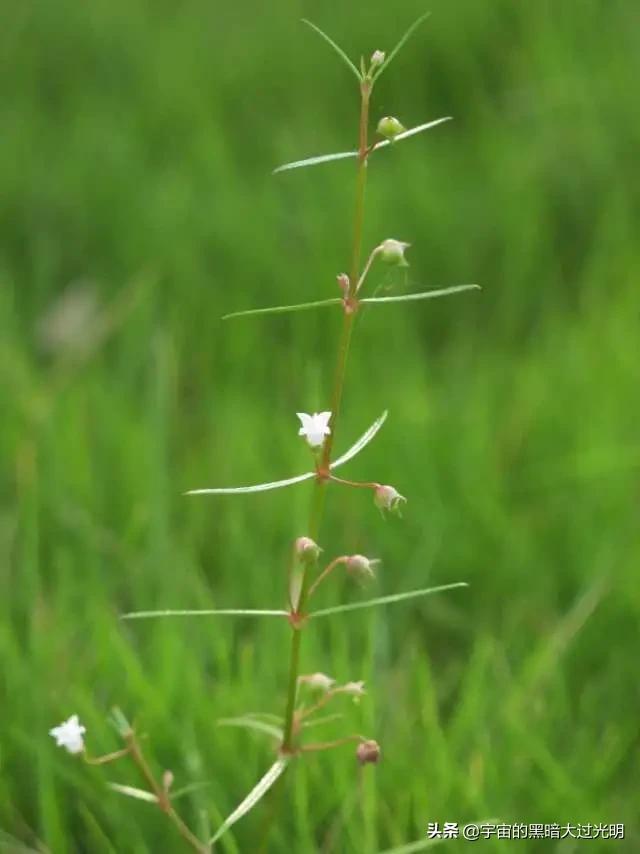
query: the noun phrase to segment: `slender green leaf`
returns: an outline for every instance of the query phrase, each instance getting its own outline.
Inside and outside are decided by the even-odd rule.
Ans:
[[[389,604],[414,598],[421,597],[458,588],[467,587],[468,585],[465,581],[451,584],[394,594],[369,600],[342,605],[319,610],[311,613],[309,616],[314,617],[326,616],[381,605]]]
[[[227,494],[238,494],[259,492],[284,487],[315,478],[315,472],[308,472],[302,475],[287,479],[244,487],[216,488],[206,488],[187,491],[186,495],[214,494],[218,495]],[[332,469],[351,459],[371,441],[382,425],[387,416],[386,411],[357,441],[347,452],[331,464]],[[193,613],[191,612],[177,612],[178,613]],[[167,614],[176,612],[163,612]],[[213,613],[223,613],[221,612],[209,612]]]
[[[295,484],[314,478],[315,472],[309,472],[302,475],[282,480],[241,487],[219,488],[205,488],[186,491],[185,495],[218,494],[239,494],[260,492],[284,487]]]
[[[355,75],[359,82],[362,78],[360,73],[354,63],[349,58],[345,52],[323,31],[316,25],[307,19],[303,18],[302,21],[317,33],[328,43],[347,65]]]
[[[234,824],[254,807],[274,784],[286,768],[289,760],[283,757],[278,759],[256,785],[247,796],[225,820],[216,833],[209,841],[210,846],[215,844],[222,835]]]
[[[412,293],[395,296],[372,298],[365,298],[359,301],[367,304],[388,303],[394,303],[418,300],[431,299],[471,290],[479,290],[480,286],[476,284],[465,284],[442,289],[433,290],[419,293]]]
[[[221,609],[217,610],[163,610],[131,612],[121,615],[121,619],[125,620],[142,619],[162,617],[206,616],[287,616],[288,611],[282,610],[263,610],[241,609]]]
[[[150,792],[134,787],[113,782],[109,782],[108,785],[111,789],[124,795],[151,803],[157,803],[158,799],[156,795]]]
[[[310,166],[332,161],[356,157],[358,156],[358,151],[350,151],[316,156],[288,163],[275,168],[272,173],[273,174],[293,169]]]
[[[217,726],[232,726],[252,729],[271,736],[275,738],[280,742],[283,738],[284,733],[282,729],[266,722],[249,716],[219,719],[217,722]]]
[[[230,313],[222,317],[222,320],[253,315],[270,314],[278,314],[306,310],[318,307],[341,304],[343,299],[339,298],[333,298],[300,304],[252,309]]]
[[[374,75],[373,78],[375,82],[390,64],[417,28],[430,16],[429,12],[425,13],[413,22],[401,38],[395,47]]]
[[[293,169],[315,165],[336,160],[358,157],[358,151],[350,151],[338,153],[316,156],[296,161],[282,165],[273,170],[273,174]],[[397,135],[392,142],[391,140],[382,140],[376,143],[374,150],[378,150],[451,120],[453,117],[442,117],[436,120],[417,126]]]
[[[387,146],[394,145],[398,142],[410,137],[416,135],[446,122],[451,121],[453,117],[447,116],[425,123],[409,129],[399,134],[392,140],[386,139],[376,143],[374,150],[378,150]]]
[[[345,453],[330,464],[330,468],[334,469],[350,460],[358,454],[366,445],[370,443],[384,423],[388,415],[388,410],[385,410],[367,430]]]

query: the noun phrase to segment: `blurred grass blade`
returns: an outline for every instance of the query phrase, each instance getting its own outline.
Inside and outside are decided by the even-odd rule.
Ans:
[[[190,490],[183,494],[188,495],[215,494],[221,495],[224,494],[239,494],[259,492],[280,488],[299,483],[315,477],[315,472],[309,472],[302,475],[287,479],[243,487],[215,488],[206,488]]]
[[[7,852],[7,854],[49,854],[49,850],[39,843],[37,848],[32,848],[18,839],[12,836],[4,830],[0,830],[0,851]]]
[[[428,299],[440,297],[471,290],[477,290],[481,289],[479,285],[475,284],[465,284],[442,289],[428,291],[424,292],[394,296],[374,298],[365,298],[359,301],[368,304],[385,303],[393,303]]]
[[[317,725],[321,725],[335,721],[344,717],[343,713],[334,713],[318,718],[314,718],[301,724],[302,728],[308,728],[313,727]]]
[[[445,836],[432,839],[424,839],[382,851],[378,854],[415,854],[449,841]],[[472,823],[474,826],[481,827],[491,825],[491,826],[502,823],[501,819],[495,818],[490,818],[477,822],[465,823],[458,826],[465,827]]]
[[[231,726],[247,728],[272,736],[280,742],[283,738],[284,734],[282,729],[263,721],[250,716],[241,716],[239,717],[219,719],[216,724],[219,726]]]
[[[410,26],[401,38],[384,63],[380,67],[377,72],[373,76],[374,81],[378,79],[380,75],[384,72],[417,28],[430,16],[430,12],[427,12],[415,20]]]
[[[387,139],[376,143],[374,149],[374,151],[393,144],[394,145],[398,142],[407,138],[425,131],[448,121],[452,120],[453,116],[446,116],[417,126],[407,130],[399,134],[392,140]]]
[[[289,761],[287,758],[280,758],[275,762],[242,802],[238,806],[225,820],[216,833],[209,841],[210,846],[215,844],[222,835],[234,824],[254,807],[273,785],[284,771]]]
[[[458,588],[468,587],[468,584],[464,582],[460,582],[451,584],[394,594],[369,600],[332,607],[309,613],[311,617],[326,616],[355,610],[383,605],[425,596]]]
[[[359,82],[362,80],[361,75],[354,63],[349,58],[347,54],[322,30],[308,19],[303,18],[302,22],[308,26],[321,36],[334,50],[348,66],[355,75]]]
[[[245,310],[231,313],[223,316],[223,320],[240,317],[264,314],[278,314],[306,310],[318,307],[341,304],[343,299],[339,298],[333,298],[299,304],[262,308]]]
[[[357,157],[359,153],[356,151],[345,152],[322,155],[312,157],[288,163],[275,168],[272,173],[273,174],[289,170],[342,159]]]
[[[121,615],[121,619],[126,620],[154,618],[162,617],[187,616],[287,616],[288,611],[282,610],[265,610],[243,609],[226,609],[206,610],[162,610],[130,612]]]
[[[330,469],[334,469],[355,457],[368,443],[370,443],[384,423],[388,415],[388,410],[385,410],[371,426],[367,430],[343,455],[339,457],[330,464]]]
[[[200,782],[194,782],[176,789],[171,789],[171,801],[174,801],[191,793],[202,790],[211,786],[211,782],[207,781],[202,781]]]
[[[404,845],[391,849],[387,849],[379,854],[417,854],[417,852],[425,851],[431,848],[449,841],[446,837],[437,837],[430,839],[425,839]]]
[[[151,803],[158,803],[158,799],[156,795],[150,792],[134,787],[112,782],[108,782],[108,786],[113,790],[132,798],[145,801]]]

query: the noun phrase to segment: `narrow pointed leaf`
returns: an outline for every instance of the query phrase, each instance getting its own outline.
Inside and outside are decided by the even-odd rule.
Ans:
[[[349,58],[345,52],[323,31],[316,25],[307,19],[302,18],[302,21],[317,33],[328,43],[341,58],[355,75],[360,82],[361,79],[361,75],[354,63]]]
[[[157,803],[158,799],[156,795],[150,792],[134,787],[113,782],[109,782],[108,785],[111,789],[124,795],[151,803]]]
[[[464,582],[460,582],[451,584],[394,594],[369,600],[342,605],[316,611],[310,613],[310,617],[326,616],[355,610],[365,608],[375,607],[381,605],[390,604],[414,598],[427,596],[436,593],[469,586]]]
[[[388,415],[388,411],[386,409],[379,417],[365,432],[346,452],[331,463],[329,468],[334,469],[350,460],[358,454],[366,445],[370,443],[384,423]]]
[[[315,472],[308,472],[302,475],[283,480],[243,487],[215,488],[206,488],[187,491],[186,495],[214,494],[218,495],[227,494],[238,494],[258,492],[279,488],[299,483],[315,477]],[[332,469],[350,460],[372,440],[384,422],[387,416],[386,410],[348,451],[331,464]]]
[[[336,160],[358,157],[358,151],[351,151],[317,156],[288,163],[278,167],[273,170],[273,174],[289,170],[303,167],[312,166]],[[452,119],[452,117],[448,116],[417,126],[397,135],[393,140],[393,145],[397,142],[437,126]],[[375,144],[375,151],[388,146],[392,144],[392,140],[381,140]]]
[[[210,846],[215,844],[222,835],[234,824],[254,807],[274,784],[286,768],[288,762],[288,758],[280,758],[275,762],[242,802],[238,806],[225,820],[216,833],[209,841]]]
[[[357,151],[349,151],[347,152],[334,153],[316,156],[284,164],[274,169],[272,173],[273,174],[293,169],[316,165],[327,162],[355,157],[359,156]]]
[[[481,289],[479,285],[475,284],[465,284],[447,288],[434,290],[418,293],[414,293],[385,297],[365,298],[359,301],[367,304],[386,303],[394,303],[418,300],[431,299],[471,290],[477,290]]]
[[[309,472],[302,475],[282,480],[242,487],[216,488],[205,488],[186,491],[185,495],[218,494],[239,494],[259,492],[280,488],[295,484],[311,479],[316,476],[314,472]]]
[[[377,150],[391,145],[410,137],[423,132],[451,120],[454,117],[449,116],[443,117],[407,130],[399,134],[392,140],[387,139],[376,143],[374,150]]]
[[[247,716],[240,717],[219,719],[217,723],[218,726],[232,726],[252,729],[271,736],[275,738],[280,742],[283,738],[283,730],[273,725],[261,720]]]
[[[374,82],[383,73],[417,28],[431,15],[428,11],[413,22],[401,38],[395,47],[374,75]]]
[[[333,298],[300,304],[262,308],[252,309],[230,313],[222,317],[222,320],[253,315],[286,313],[306,310],[319,307],[341,304],[343,299],[339,298]]]
[[[163,610],[131,612],[121,615],[121,619],[125,620],[142,619],[164,617],[183,617],[206,616],[248,616],[252,617],[261,616],[287,616],[288,611],[282,610],[264,610],[242,609],[219,609],[215,610]]]

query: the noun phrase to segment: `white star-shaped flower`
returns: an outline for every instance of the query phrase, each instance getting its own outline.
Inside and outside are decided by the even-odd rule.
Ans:
[[[325,437],[331,433],[329,422],[333,413],[326,411],[324,412],[311,414],[303,413],[296,413],[301,422],[302,426],[299,430],[299,435],[305,436],[307,442],[312,449],[317,449],[323,445]]]
[[[57,746],[64,747],[69,753],[76,754],[81,753],[84,749],[84,741],[83,736],[86,731],[85,727],[79,723],[78,715],[72,715],[69,719],[58,726],[51,729],[49,733],[56,741]]]

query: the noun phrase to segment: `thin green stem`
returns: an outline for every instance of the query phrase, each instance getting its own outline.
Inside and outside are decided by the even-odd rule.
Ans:
[[[320,584],[338,565],[346,563],[349,559],[345,556],[341,556],[332,561],[328,565],[309,588],[308,597],[309,599],[311,597]]]
[[[139,769],[142,775],[156,797],[158,806],[162,812],[166,814],[174,824],[182,837],[199,854],[209,854],[211,848],[199,840],[177,813],[171,803],[169,794],[157,781],[143,754],[135,734],[132,730],[125,738],[127,745],[127,751]]]
[[[334,475],[330,475],[329,480],[339,484],[357,488],[378,489],[380,488],[380,484],[376,482],[362,482],[341,478]]]
[[[301,749],[302,751],[307,752],[321,751],[341,746],[356,741],[361,742],[365,740],[363,736],[359,735],[353,735],[326,742],[315,743],[304,745]]]
[[[361,99],[359,135],[358,168],[356,186],[354,221],[349,297],[353,296],[358,281],[363,233],[365,196],[367,172],[369,104],[371,89],[371,81],[365,78],[360,85]],[[332,448],[341,406],[354,319],[354,313],[345,311],[337,361],[331,404],[332,419],[331,424],[332,429],[324,444],[320,468],[325,471],[329,470]],[[294,623],[290,656],[289,678],[282,749],[283,753],[293,753],[295,734],[294,730],[295,716],[295,707],[300,666],[301,635],[302,623]],[[310,514],[308,536],[314,540],[318,538],[322,519],[326,486],[326,479],[316,479]],[[311,582],[309,568],[304,567],[300,592],[295,616],[304,617]]]

